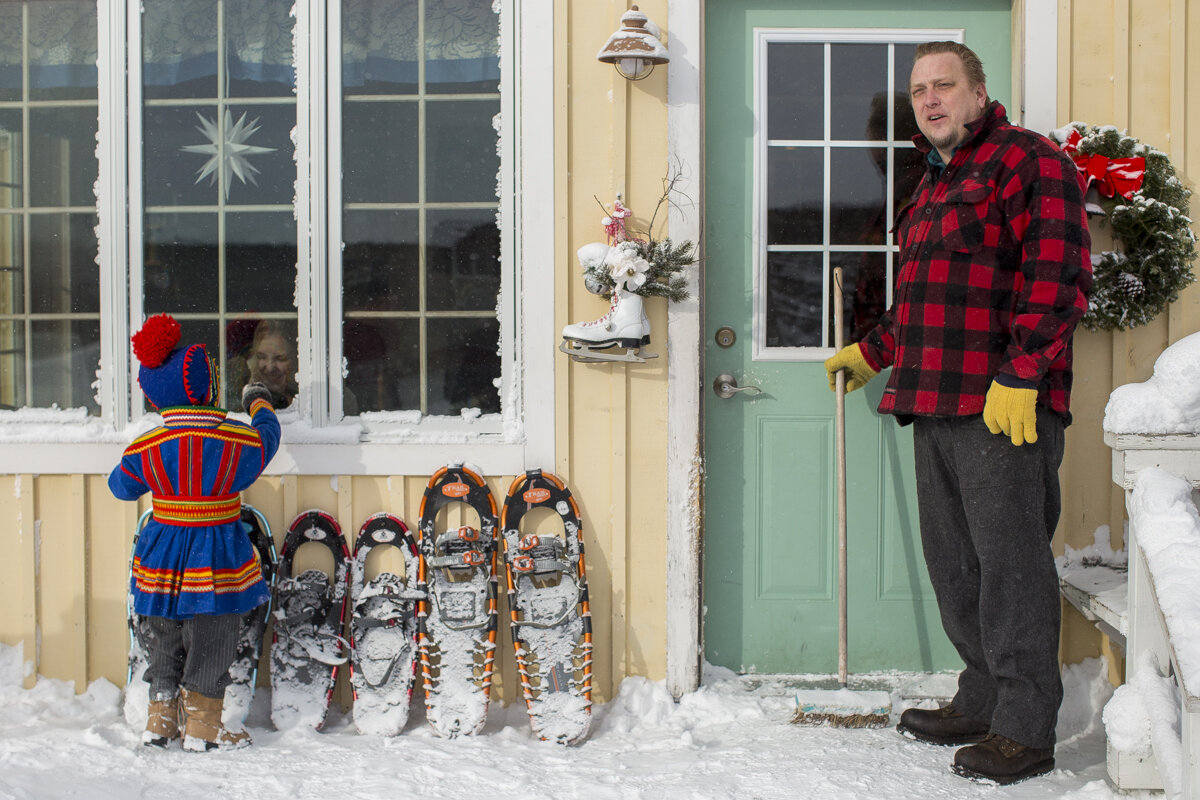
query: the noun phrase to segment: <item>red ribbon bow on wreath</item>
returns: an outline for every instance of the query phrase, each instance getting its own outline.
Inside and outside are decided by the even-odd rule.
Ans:
[[[1078,144],[1083,138],[1078,130],[1073,128],[1062,148],[1072,159],[1077,167],[1082,187],[1085,191],[1094,183],[1102,196],[1111,198],[1118,194],[1128,200],[1142,185],[1145,173],[1145,161],[1144,157],[1112,158],[1098,154],[1081,154],[1078,150]]]

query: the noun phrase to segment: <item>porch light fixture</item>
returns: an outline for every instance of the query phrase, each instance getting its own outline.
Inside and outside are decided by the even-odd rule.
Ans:
[[[613,64],[619,74],[629,80],[636,81],[647,77],[656,65],[669,63],[669,55],[666,48],[659,39],[657,26],[633,5],[621,18],[622,27],[610,36],[596,57],[599,61]]]

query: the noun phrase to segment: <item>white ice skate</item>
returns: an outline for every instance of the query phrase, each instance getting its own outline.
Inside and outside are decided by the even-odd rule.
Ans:
[[[642,353],[641,348],[650,343],[650,324],[644,310],[644,298],[619,286],[613,292],[608,313],[595,321],[571,324],[564,327],[559,349],[581,362],[618,361],[643,362],[648,358],[655,358],[658,354]],[[624,353],[606,352],[617,347],[626,348]]]

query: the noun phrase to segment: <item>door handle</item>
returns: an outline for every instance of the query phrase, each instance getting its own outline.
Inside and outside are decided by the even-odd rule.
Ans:
[[[745,392],[762,393],[762,389],[756,386],[748,385],[743,387],[739,387],[736,380],[732,375],[726,374],[721,374],[716,377],[713,384],[714,391],[721,399],[727,399],[740,392]]]

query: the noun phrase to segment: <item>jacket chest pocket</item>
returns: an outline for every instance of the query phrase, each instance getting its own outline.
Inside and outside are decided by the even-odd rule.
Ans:
[[[968,182],[949,189],[938,211],[940,215],[930,233],[930,242],[936,250],[967,253],[978,252],[984,245],[989,214],[993,211],[993,205],[990,201],[992,192],[989,186],[972,182]]]

